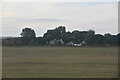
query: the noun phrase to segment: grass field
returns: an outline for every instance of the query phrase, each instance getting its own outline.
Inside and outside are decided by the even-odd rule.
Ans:
[[[3,77],[8,78],[117,78],[118,76],[118,64],[117,66],[118,60],[118,48],[116,47],[87,47],[83,48],[79,47],[3,47]]]

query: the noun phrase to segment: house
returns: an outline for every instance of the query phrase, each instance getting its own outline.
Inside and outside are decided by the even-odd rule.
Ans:
[[[62,39],[58,40],[54,39],[55,40],[52,40],[48,43],[51,45],[59,45],[57,44],[62,45],[60,44],[64,45],[64,41]]]
[[[74,44],[71,40],[70,42],[65,45],[69,46],[73,46]]]
[[[80,47],[86,44],[86,42],[84,41],[80,42],[82,43],[76,44],[75,44],[71,41],[65,45],[70,46]]]
[[[51,45],[55,45],[55,40],[52,40],[48,43]]]

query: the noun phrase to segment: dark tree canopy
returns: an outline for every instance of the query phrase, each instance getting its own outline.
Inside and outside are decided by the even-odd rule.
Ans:
[[[93,30],[83,31],[75,30],[71,32],[69,31],[66,32],[66,30],[65,26],[58,26],[60,27],[56,27],[56,28],[51,30],[47,30],[47,32],[42,36],[44,37],[36,37],[36,34],[34,30],[35,29],[27,28],[22,29],[21,37],[15,38],[9,38],[2,40],[2,44],[5,45],[15,45],[28,46],[32,46],[51,45],[52,44],[57,45],[61,45],[61,44],[65,46],[65,45],[78,44],[85,43],[85,45],[92,46],[115,46],[120,45],[120,33],[116,35],[113,35],[109,33],[103,35],[101,34],[95,34],[95,31]]]
[[[48,41],[50,41],[56,39],[62,39],[63,38],[65,33],[66,33],[66,30],[64,26],[59,26],[59,27],[52,30],[48,30],[47,33],[44,34],[44,38]]]
[[[34,30],[30,28],[25,28],[21,31],[23,32],[20,34],[22,37],[29,38],[35,38],[36,36],[36,34]]]
[[[36,34],[34,30],[30,28],[24,28],[23,30],[22,28],[22,33],[20,35],[22,36],[18,39],[17,43],[22,43],[18,45],[28,45],[33,46],[31,45],[36,45]]]

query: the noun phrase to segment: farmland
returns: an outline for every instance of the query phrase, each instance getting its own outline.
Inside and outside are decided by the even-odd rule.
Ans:
[[[8,78],[49,78],[116,78],[118,74],[118,63],[118,48],[116,47],[56,47],[45,46],[41,47],[3,47],[3,58],[3,77]]]

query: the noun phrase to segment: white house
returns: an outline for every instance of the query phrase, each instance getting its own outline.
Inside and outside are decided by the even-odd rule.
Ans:
[[[65,45],[72,46],[79,47],[84,45],[85,44],[87,43],[85,41],[82,41],[82,42],[78,44],[74,44],[71,40],[70,42]]]
[[[50,45],[54,45],[58,43],[62,44],[63,46],[64,42],[62,39],[58,40],[54,39],[55,40],[51,40],[49,43]]]

